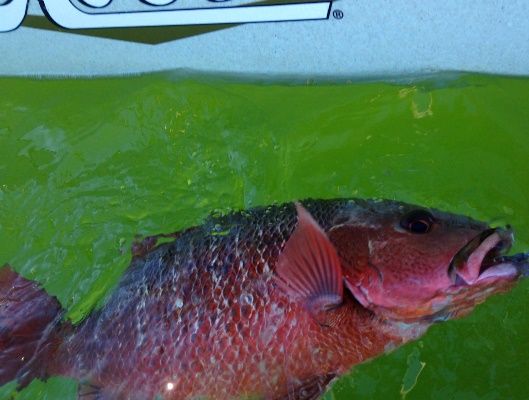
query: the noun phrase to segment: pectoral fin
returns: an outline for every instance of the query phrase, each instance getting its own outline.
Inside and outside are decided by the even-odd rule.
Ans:
[[[312,315],[320,322],[325,318],[324,313],[342,304],[343,292],[342,270],[337,252],[324,231],[305,208],[297,202],[296,207],[298,218],[298,225],[286,243],[284,248],[279,257],[276,269],[278,283],[292,299],[301,302]]]

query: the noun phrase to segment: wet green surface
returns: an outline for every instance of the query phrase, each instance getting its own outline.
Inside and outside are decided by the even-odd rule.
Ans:
[[[218,79],[177,78],[169,74],[127,78],[88,80],[42,80],[0,79],[0,263],[9,262],[26,277],[40,281],[49,292],[57,296],[73,320],[79,320],[93,307],[103,302],[129,262],[129,245],[135,236],[174,231],[200,222],[208,213],[304,198],[357,197],[382,197],[433,206],[497,223],[512,222],[517,232],[516,250],[529,249],[529,79],[480,76],[440,76],[412,83],[283,84],[231,82]],[[363,365],[336,384],[328,399],[529,399],[529,281],[509,293],[489,300],[466,319],[436,325],[419,341]],[[76,399],[76,383],[65,378],[54,378],[45,383],[36,381],[18,394],[13,383],[0,388],[0,398],[35,399]]]

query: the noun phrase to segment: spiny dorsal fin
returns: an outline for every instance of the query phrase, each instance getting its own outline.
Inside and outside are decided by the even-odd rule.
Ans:
[[[336,251],[326,234],[310,214],[300,203],[295,203],[298,217],[298,225],[288,240],[282,252],[279,257],[276,269],[278,283],[291,298],[302,303],[313,316],[318,316],[322,313],[335,307],[342,303],[343,295],[342,268]]]

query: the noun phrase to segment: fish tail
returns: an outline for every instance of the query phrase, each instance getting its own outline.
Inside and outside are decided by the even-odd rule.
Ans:
[[[0,270],[0,385],[16,379],[20,388],[28,385],[34,378],[46,379],[48,368],[53,359],[61,340],[63,310],[57,299],[49,295],[35,282],[26,279],[19,275],[8,265],[4,265]]]

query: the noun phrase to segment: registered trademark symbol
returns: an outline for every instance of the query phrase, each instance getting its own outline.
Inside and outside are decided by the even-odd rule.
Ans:
[[[344,16],[344,14],[342,10],[338,9],[337,9],[333,11],[333,16],[335,19],[339,19],[339,20],[343,18]]]

